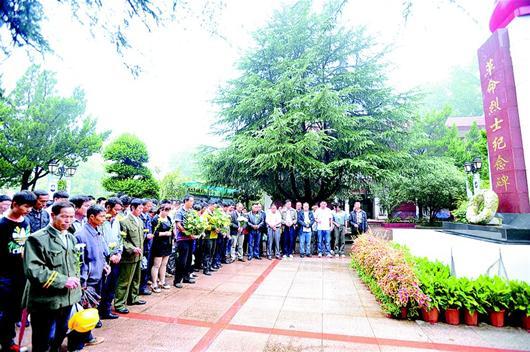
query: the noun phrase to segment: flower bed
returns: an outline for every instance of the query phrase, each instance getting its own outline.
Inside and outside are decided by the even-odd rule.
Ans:
[[[505,316],[514,325],[521,325],[528,330],[530,311],[530,284],[519,281],[509,281],[496,277],[481,276],[473,280],[451,276],[448,266],[438,261],[433,262],[425,258],[413,257],[405,247],[379,239],[368,233],[355,240],[352,250],[352,265],[357,271],[361,279],[370,289],[388,315],[394,317],[403,317],[403,309],[407,310],[407,318],[417,319],[421,308],[424,320],[434,323],[438,320],[438,313],[443,310],[446,322],[457,325],[463,320],[469,325],[477,325],[480,316],[484,320],[489,316],[488,321],[495,326],[503,326]]]
[[[354,266],[357,270],[362,280],[370,287],[372,291],[381,302],[384,310],[388,314],[395,317],[402,316],[402,308],[408,309],[408,316],[413,316],[417,314],[417,310],[426,304],[429,299],[421,290],[419,286],[419,282],[412,268],[406,260],[403,251],[389,246],[387,242],[370,235],[363,235],[354,241],[352,257]]]

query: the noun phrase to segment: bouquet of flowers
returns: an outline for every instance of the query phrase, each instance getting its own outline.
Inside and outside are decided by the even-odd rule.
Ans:
[[[229,227],[230,225],[230,218],[227,214],[220,210],[221,209],[216,208],[213,212],[209,218],[209,227],[211,231],[219,230],[221,231]]]
[[[194,210],[190,210],[187,214],[184,221],[183,226],[185,230],[185,233],[187,236],[191,236],[195,238],[199,237],[204,234],[207,224],[204,218],[200,216],[198,212]]]
[[[112,242],[108,243],[109,252],[110,251],[112,252],[117,246],[118,245],[117,242]]]
[[[239,222],[239,227],[245,227],[247,222],[248,222],[248,219],[247,218],[243,216],[239,216],[237,219],[238,224]]]

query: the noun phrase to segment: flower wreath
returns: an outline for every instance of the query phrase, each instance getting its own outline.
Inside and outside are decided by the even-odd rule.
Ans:
[[[483,190],[474,195],[470,200],[467,209],[466,214],[466,218],[470,223],[477,224],[486,224],[490,222],[493,218],[498,208],[499,200],[497,195],[494,191],[490,190]]]

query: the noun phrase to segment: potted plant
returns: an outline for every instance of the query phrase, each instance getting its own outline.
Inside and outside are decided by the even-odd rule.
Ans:
[[[432,324],[438,322],[440,310],[439,310],[445,298],[444,291],[445,281],[450,275],[448,266],[438,261],[434,262],[429,261],[427,258],[414,258],[415,263],[414,268],[419,281],[420,289],[429,297],[429,301],[421,309],[423,320]]]
[[[421,308],[422,317],[424,321],[434,324],[438,322],[439,316],[440,296],[435,293],[435,284],[431,277],[419,277],[420,283],[420,287],[425,294],[429,297],[429,301]]]
[[[460,288],[463,294],[461,298],[462,298],[463,315],[465,324],[467,325],[474,326],[478,325],[478,318],[479,314],[485,314],[486,312],[484,305],[484,300],[479,288],[474,280],[473,281],[466,278],[460,278]]]
[[[441,306],[444,310],[444,314],[446,323],[453,325],[460,325],[460,309],[462,306],[463,297],[463,293],[460,287],[460,281],[456,277],[452,276],[446,280],[443,289],[444,293]]]
[[[432,324],[434,324],[438,322],[439,318],[439,310],[438,303],[435,299],[431,299],[431,302],[425,306],[421,308],[422,318],[423,320]]]
[[[487,276],[481,275],[477,280],[485,291],[484,295],[486,308],[488,309],[489,317],[491,325],[498,327],[504,326],[504,322],[505,314],[510,302],[511,294],[509,286],[507,282],[497,276],[492,278]]]
[[[511,311],[515,314],[519,314],[521,318],[521,324],[524,329],[530,331],[530,285],[525,282],[514,280],[510,282],[510,289],[511,293],[510,302],[510,307]]]

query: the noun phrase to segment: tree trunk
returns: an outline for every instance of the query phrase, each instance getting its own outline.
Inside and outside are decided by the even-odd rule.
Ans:
[[[435,216],[438,211],[437,209],[430,209],[430,216],[429,220],[430,224],[433,224],[434,222]]]
[[[28,170],[26,170],[22,173],[21,184],[21,190],[28,190],[31,185],[30,180],[31,174],[32,176],[32,171]]]

